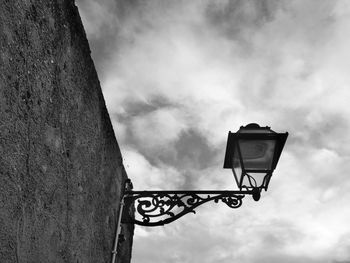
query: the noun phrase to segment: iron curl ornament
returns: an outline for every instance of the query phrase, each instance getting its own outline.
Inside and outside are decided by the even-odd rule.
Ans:
[[[209,191],[206,190],[202,191],[126,191],[124,197],[126,203],[130,204],[134,204],[138,217],[142,219],[128,217],[122,221],[125,223],[131,223],[146,226],[158,226],[168,224],[189,213],[196,213],[195,208],[210,201],[217,203],[220,201],[224,203],[231,208],[237,208],[241,206],[243,197],[247,194],[253,195],[253,191]]]

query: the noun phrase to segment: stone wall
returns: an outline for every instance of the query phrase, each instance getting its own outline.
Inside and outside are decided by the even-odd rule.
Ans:
[[[89,47],[77,8],[72,0],[0,0],[0,195],[0,262],[75,262],[110,262],[114,239],[119,202],[123,184],[127,177],[123,167],[121,155],[105,105],[99,82],[91,56]],[[133,225],[123,229],[126,240],[122,245],[118,262],[130,262],[133,230]]]

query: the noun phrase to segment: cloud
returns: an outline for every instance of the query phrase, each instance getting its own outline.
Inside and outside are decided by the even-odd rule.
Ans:
[[[163,166],[157,167],[151,165],[145,158],[145,157],[136,152],[134,149],[129,149],[125,148],[123,154],[124,166],[125,166],[129,176],[133,179],[133,184],[136,189],[159,190],[159,189],[166,190],[173,189],[177,187],[181,183],[183,179],[179,173],[174,169],[170,167]]]
[[[339,238],[339,243],[338,243],[334,252],[334,262],[350,262],[350,234],[349,232],[344,234]]]
[[[137,141],[136,143],[142,147],[155,151],[156,150],[163,151],[172,146],[172,142],[178,139],[182,131],[186,129],[186,124],[182,112],[176,109],[159,109],[148,114],[135,117],[132,121],[130,125],[135,137]]]
[[[255,1],[251,0],[187,1],[118,1],[106,0],[98,2],[79,0],[78,4],[88,36],[107,104],[122,152],[127,171],[138,190],[153,188],[169,189],[192,188],[233,189],[233,179],[230,171],[221,170],[228,130],[235,132],[242,125],[252,122],[270,126],[277,132],[289,131],[290,135],[269,189],[257,204],[247,196],[241,208],[233,211],[222,204],[208,204],[200,208],[195,218],[189,215],[164,228],[137,230],[133,255],[134,262],[227,262],[238,261],[244,263],[269,262],[349,262],[348,240],[350,213],[345,209],[350,201],[348,172],[349,168],[350,78],[350,54],[348,50],[350,38],[346,32],[350,25],[350,5],[348,1]]]

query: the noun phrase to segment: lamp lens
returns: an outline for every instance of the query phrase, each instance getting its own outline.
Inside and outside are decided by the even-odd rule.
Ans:
[[[239,140],[239,145],[242,157],[243,163],[245,169],[254,170],[267,170],[271,169],[273,158],[276,142],[275,140]]]

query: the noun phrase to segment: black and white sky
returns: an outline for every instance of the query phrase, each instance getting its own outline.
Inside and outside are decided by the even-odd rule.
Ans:
[[[350,257],[350,6],[350,1],[286,0],[190,0],[76,0],[88,38],[108,109],[121,150],[128,175],[132,179],[135,190],[158,189],[236,189],[231,171],[222,169],[228,130],[234,132],[242,125],[255,122],[279,132],[286,132],[290,134],[269,188],[258,203],[246,197],[241,208],[232,210],[224,204],[206,204],[199,208],[196,215],[190,214],[167,226],[154,228],[136,227],[134,241],[132,263],[166,262],[171,263],[275,263],[350,263]]]

